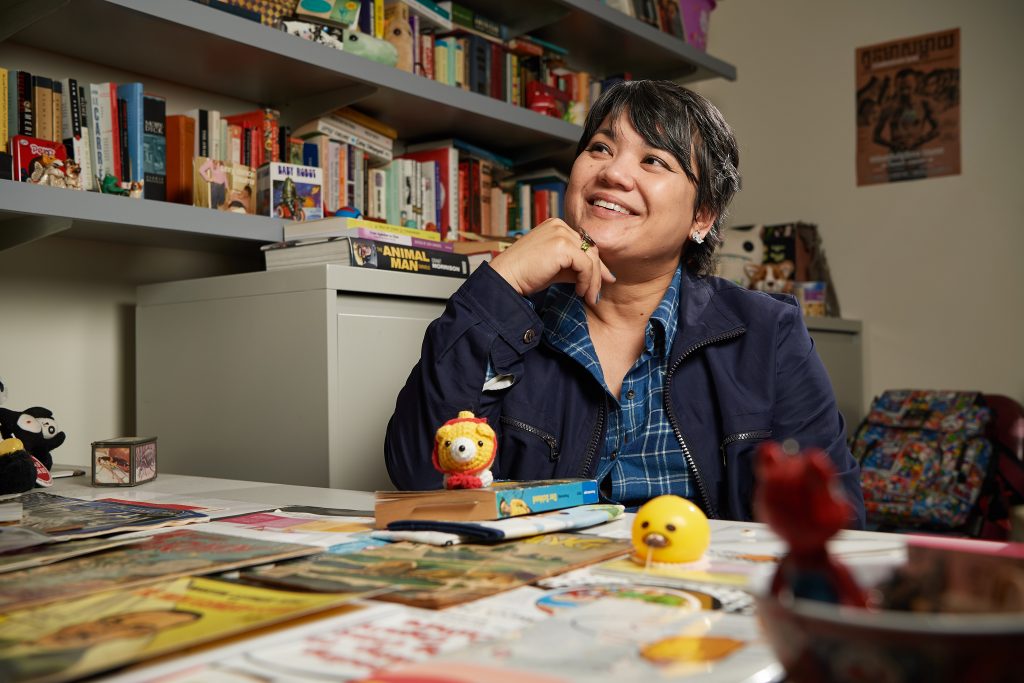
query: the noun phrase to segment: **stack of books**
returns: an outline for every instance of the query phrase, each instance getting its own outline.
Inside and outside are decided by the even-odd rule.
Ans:
[[[332,264],[463,278],[468,277],[470,270],[470,259],[464,254],[454,253],[452,242],[441,242],[439,233],[351,217],[335,217],[320,220],[286,224],[283,231],[283,241],[262,246],[267,270],[319,264]]]
[[[399,520],[456,521],[486,521],[562,509],[587,504],[598,503],[597,481],[585,479],[557,479],[528,481],[496,481],[489,487],[468,489],[443,489],[423,491],[389,491],[376,493],[375,512],[376,528],[387,528],[390,523]]]

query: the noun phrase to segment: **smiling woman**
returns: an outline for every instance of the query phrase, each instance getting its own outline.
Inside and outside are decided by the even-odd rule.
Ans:
[[[598,479],[603,499],[634,507],[665,493],[692,499],[710,518],[751,519],[753,452],[760,441],[796,439],[803,448],[822,447],[832,459],[855,512],[851,526],[864,523],[858,470],[845,443],[845,428],[826,374],[792,297],[748,291],[711,275],[725,210],[739,186],[737,143],[721,113],[703,97],[668,81],[634,81],[616,85],[601,96],[588,115],[566,191],[564,219],[548,219],[473,274],[451,298],[444,314],[428,327],[421,358],[399,396],[384,444],[391,480],[402,489],[438,488],[442,479],[429,460],[436,427],[465,409],[488,419],[498,436],[499,448],[492,469],[496,478],[533,479],[576,476]]]

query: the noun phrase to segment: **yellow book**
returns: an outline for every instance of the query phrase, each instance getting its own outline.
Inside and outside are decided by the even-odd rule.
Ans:
[[[359,218],[337,216],[311,221],[286,223],[283,228],[283,241],[287,242],[299,240],[322,240],[341,237],[372,237],[359,231],[370,231],[387,232],[437,242],[441,240],[440,233],[431,231],[368,220]]]
[[[9,151],[8,146],[8,141],[10,134],[8,127],[8,93],[9,83],[8,70],[0,66],[0,151],[4,152]]]

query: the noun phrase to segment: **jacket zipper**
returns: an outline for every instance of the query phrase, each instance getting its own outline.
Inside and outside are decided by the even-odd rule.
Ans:
[[[547,443],[550,452],[549,456],[550,462],[556,462],[560,455],[557,438],[533,426],[521,421],[503,416],[499,419],[501,423],[530,433],[538,437]]]
[[[726,448],[731,444],[741,440],[766,439],[772,435],[772,430],[756,430],[758,431],[742,432],[728,436],[722,443],[720,447],[722,458],[723,469],[727,468],[726,453]]]
[[[684,351],[668,371],[663,392],[663,400],[670,423],[675,434],[681,445],[685,461],[697,485],[698,491],[704,504],[704,508],[709,518],[718,519],[717,509],[712,505],[705,482],[697,468],[691,452],[682,434],[670,400],[670,386],[675,372],[684,360],[692,353],[706,346],[737,337],[746,332],[742,327],[720,335],[703,340]]]
[[[598,422],[585,456],[584,465],[580,472],[580,476],[587,477],[593,476],[590,471],[603,429],[603,424],[605,420],[605,413],[607,402],[606,398],[599,409]]]

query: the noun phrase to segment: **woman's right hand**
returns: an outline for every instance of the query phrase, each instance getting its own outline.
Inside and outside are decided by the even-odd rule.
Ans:
[[[550,218],[532,229],[505,250],[491,260],[490,267],[500,275],[521,295],[528,296],[557,282],[575,282],[575,293],[592,305],[596,305],[603,283],[615,282],[615,277],[600,259],[598,246],[592,244],[585,252],[581,247],[584,241],[581,235],[559,218]]]

